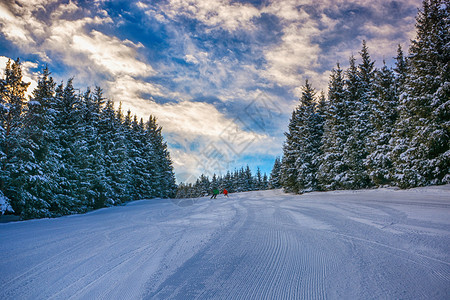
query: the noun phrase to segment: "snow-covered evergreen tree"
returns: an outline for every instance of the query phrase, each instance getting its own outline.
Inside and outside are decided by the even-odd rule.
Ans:
[[[396,136],[396,144],[392,153],[395,165],[395,178],[398,185],[402,187],[409,187],[450,182],[450,128],[450,33],[450,4],[448,0],[424,0],[423,6],[416,19],[417,37],[413,40],[409,50],[407,74],[401,99],[400,120],[397,125]]]
[[[315,92],[311,85],[306,80],[303,90],[298,109],[298,123],[296,124],[298,145],[298,155],[295,162],[295,167],[298,173],[297,176],[297,184],[298,192],[306,192],[313,191],[318,189],[317,173],[319,165],[320,150],[323,131],[323,121],[316,108],[317,104],[315,98]]]
[[[146,133],[149,140],[153,146],[153,150],[156,157],[156,173],[160,177],[155,181],[160,183],[158,184],[156,196],[165,198],[175,196],[176,190],[175,176],[173,170],[173,164],[171,159],[170,154],[167,148],[167,143],[163,139],[162,132],[162,127],[157,125],[155,116],[150,116],[146,128]]]
[[[55,166],[56,170],[51,173],[55,176],[54,180],[58,183],[54,191],[55,195],[52,202],[53,210],[58,214],[68,214],[85,211],[92,206],[87,196],[88,184],[82,177],[82,175],[79,171],[82,167],[83,161],[79,154],[83,153],[85,149],[79,146],[84,143],[81,139],[84,130],[77,127],[82,121],[82,111],[78,109],[81,103],[80,96],[75,94],[75,90],[73,86],[73,79],[69,79],[64,87],[63,83],[57,86],[52,108],[55,112],[54,128],[57,139],[52,146],[54,152],[58,154],[59,158],[59,163]]]
[[[262,181],[262,185],[261,189],[264,190],[270,189],[269,188],[269,181],[268,177],[266,173],[264,173],[263,176]]]
[[[2,128],[1,153],[0,186],[4,195],[9,201],[9,203],[16,213],[22,213],[25,207],[27,198],[31,197],[24,188],[23,183],[27,175],[27,162],[22,159],[23,156],[33,156],[29,149],[24,148],[25,144],[24,137],[22,132],[24,123],[23,114],[26,100],[25,93],[30,84],[22,81],[22,73],[19,58],[12,63],[8,60],[5,70],[5,77],[2,81],[0,89],[0,115]]]
[[[51,150],[51,145],[55,138],[53,128],[54,115],[51,113],[50,108],[54,93],[56,84],[53,80],[47,67],[45,67],[41,76],[38,81],[38,84],[26,106],[24,118],[25,120],[22,132],[23,137],[26,142],[24,146],[26,150],[21,158],[26,167],[22,173],[23,179],[21,183],[23,189],[26,193],[25,206],[22,214],[25,218],[30,217],[47,217],[55,215],[54,206],[51,205],[53,196],[53,189],[55,185],[52,174],[57,156]]]
[[[297,130],[298,130],[297,125],[299,122],[300,115],[300,111],[298,107],[293,111],[288,127],[288,132],[285,132],[286,139],[283,146],[283,154],[280,179],[282,187],[285,192],[289,192],[298,193],[299,189],[298,184],[297,186],[298,171],[296,167],[296,161],[299,154],[299,142],[298,138],[299,136]]]
[[[79,191],[82,195],[82,200],[88,207],[99,208],[104,207],[106,203],[106,185],[104,165],[105,165],[101,141],[98,134],[99,120],[99,109],[95,97],[103,98],[101,94],[101,89],[97,89],[94,95],[88,87],[84,95],[79,98],[79,102],[76,108],[80,115],[79,121],[77,125],[79,136],[74,143],[74,147],[76,150],[77,161],[76,168],[80,179]]]
[[[222,183],[222,187],[230,192],[234,191],[235,187],[233,186],[233,182],[231,172],[229,171],[228,170],[226,174],[223,178]]]
[[[397,97],[399,98],[401,93],[403,90],[407,72],[407,61],[405,57],[404,56],[403,51],[401,45],[398,45],[397,52],[395,67],[393,69],[395,80]]]
[[[351,133],[351,108],[346,100],[346,92],[343,71],[338,63],[336,67],[331,71],[328,95],[328,100],[325,107],[324,133],[323,134],[321,149],[322,153],[320,160],[320,164],[318,172],[318,178],[322,189],[329,190],[348,188],[346,182],[348,177],[346,172],[348,171],[349,167],[344,157],[344,151],[347,140]]]
[[[103,180],[105,188],[104,194],[105,192],[106,203],[112,204],[119,203],[126,201],[123,197],[126,195],[125,184],[122,173],[123,171],[124,157],[118,155],[118,149],[124,147],[119,133],[119,127],[120,125],[115,116],[114,105],[111,100],[107,100],[98,118],[97,130],[98,138],[101,144],[101,153],[102,157],[101,161],[103,165],[101,167],[103,171]]]
[[[242,174],[244,183],[243,188],[244,191],[250,191],[254,190],[256,185],[250,167],[247,165],[244,172]]]
[[[263,176],[259,167],[258,166],[257,171],[255,177],[254,184],[255,182],[255,190],[264,190],[263,177]]]
[[[281,166],[281,161],[280,157],[276,157],[270,176],[269,183],[269,187],[272,189],[278,189],[282,187],[280,182],[281,170],[282,164]]]
[[[368,137],[367,147],[369,154],[366,159],[366,166],[368,169],[369,175],[373,183],[380,185],[390,184],[391,180],[390,175],[392,172],[392,162],[390,158],[390,154],[392,150],[390,141],[393,137],[393,132],[398,116],[398,95],[393,71],[384,65],[382,69],[376,72],[373,90],[373,94],[370,100],[370,113],[369,120],[373,130]]]
[[[355,57],[350,57],[350,65],[346,72],[345,86],[347,106],[350,110],[350,121],[351,131],[345,143],[344,153],[344,163],[348,166],[343,183],[343,188],[354,189],[369,187],[370,181],[364,162],[367,155],[366,142],[367,142],[368,128],[368,98],[370,95],[372,75],[373,71],[371,65],[370,58],[367,53],[367,48],[363,45],[363,49],[361,53],[363,61],[359,67],[355,66]]]

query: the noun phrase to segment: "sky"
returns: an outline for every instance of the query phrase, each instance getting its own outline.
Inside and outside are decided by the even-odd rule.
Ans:
[[[399,43],[406,52],[415,34],[414,22],[421,0],[216,0],[84,0],[72,1],[50,0],[1,0],[0,5],[0,69],[4,70],[7,59],[21,57],[24,81],[31,82],[30,93],[44,65],[48,65],[54,79],[59,82],[74,78],[74,85],[81,92],[88,87],[102,86],[106,97],[145,120],[151,115],[156,116],[168,145],[178,182],[193,182],[202,173],[211,177],[214,173],[220,175],[248,164],[254,172],[258,166],[262,172],[270,173],[276,156],[282,156],[282,144],[292,110],[297,105],[305,80],[309,80],[317,92],[327,92],[330,70],[339,62],[343,68],[347,68],[349,56],[355,55],[358,63],[362,41],[366,39],[370,55],[379,68],[385,60],[387,65],[393,65]]]

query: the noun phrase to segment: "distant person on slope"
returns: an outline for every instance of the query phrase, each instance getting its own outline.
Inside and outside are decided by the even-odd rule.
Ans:
[[[219,191],[216,187],[213,191],[213,195],[212,193],[211,199],[214,199],[212,198],[216,199],[216,198],[219,193]]]
[[[224,196],[228,197],[228,192],[225,188],[223,191]]]

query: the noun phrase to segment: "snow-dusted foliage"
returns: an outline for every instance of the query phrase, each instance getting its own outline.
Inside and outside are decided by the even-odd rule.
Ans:
[[[423,7],[416,19],[417,34],[409,50],[406,75],[400,100],[400,117],[395,138],[395,147],[392,152],[392,156],[395,167],[393,176],[401,187],[407,187],[450,182],[450,61],[450,4],[448,0],[429,0],[423,2]]]
[[[281,169],[281,180],[283,187],[286,191],[299,193],[301,192],[318,190],[318,180],[317,176],[320,160],[319,161],[321,151],[320,146],[323,133],[323,120],[321,115],[319,114],[315,100],[315,92],[307,80],[303,88],[303,90],[299,105],[296,109],[291,122],[290,130],[286,134],[287,140],[285,146],[285,150],[289,150],[289,155],[285,154]],[[293,165],[289,163],[287,158],[294,163]]]
[[[366,165],[370,178],[374,184],[381,185],[390,184],[392,179],[390,177],[392,169],[392,161],[389,154],[393,150],[390,143],[393,136],[394,127],[398,117],[398,95],[393,71],[384,65],[381,70],[376,70],[375,79],[373,85],[373,94],[369,101],[370,109],[370,123],[373,129],[368,136],[367,143],[367,149],[369,154],[366,159]]]
[[[345,184],[347,176],[345,172],[349,169],[344,160],[344,146],[350,134],[351,127],[350,124],[350,111],[347,100],[345,102],[345,95],[343,71],[338,64],[336,68],[332,70],[330,78],[328,100],[325,104],[324,125],[324,133],[322,138],[320,164],[318,172],[318,179],[323,189],[330,190],[345,188]]]
[[[282,166],[280,157],[276,157],[270,176],[269,183],[269,187],[272,189],[277,189],[282,187],[280,179],[281,173],[281,166]]]
[[[312,104],[307,104],[302,97],[301,103],[294,111],[291,118],[283,147],[284,153],[282,161],[281,183],[285,191],[298,193],[314,190],[355,189],[391,184],[404,188],[418,186],[450,183],[450,174],[450,6],[448,0],[425,0],[417,18],[417,38],[413,40],[406,60],[400,47],[397,53],[397,62],[393,70],[384,65],[381,69],[376,69],[370,57],[368,48],[364,40],[360,54],[361,63],[357,65],[356,60],[352,55],[348,70],[342,70],[338,64],[331,74],[327,101],[322,106],[320,100],[312,99]],[[315,105],[320,108],[318,114],[323,120],[323,134],[321,140],[319,132],[313,133],[320,123],[309,122],[314,111],[307,108]],[[312,157],[318,162],[311,165]],[[317,177],[317,184],[313,184]]]
[[[135,199],[174,196],[176,188],[171,159],[161,133],[161,128],[156,124],[156,120],[152,115],[146,124],[131,115],[130,111],[125,119],[120,111],[115,111],[112,101],[105,99],[101,88],[97,86],[93,92],[88,88],[83,94],[76,94],[70,78],[67,83],[56,86],[47,68],[44,69],[37,86],[29,100],[24,97],[28,84],[23,83],[19,61],[7,63],[5,77],[0,80],[0,190],[16,213],[23,218],[51,217],[87,211],[91,209],[114,205]]]

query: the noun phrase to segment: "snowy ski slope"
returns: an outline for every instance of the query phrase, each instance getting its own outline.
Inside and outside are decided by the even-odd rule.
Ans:
[[[343,191],[297,195],[283,194],[280,190],[231,194],[228,199],[220,195],[215,201],[205,198],[184,200],[176,205],[169,200],[142,200],[120,207],[107,208],[87,214],[60,218],[0,224],[0,299],[450,299],[450,185],[407,190],[383,189],[359,191]]]

